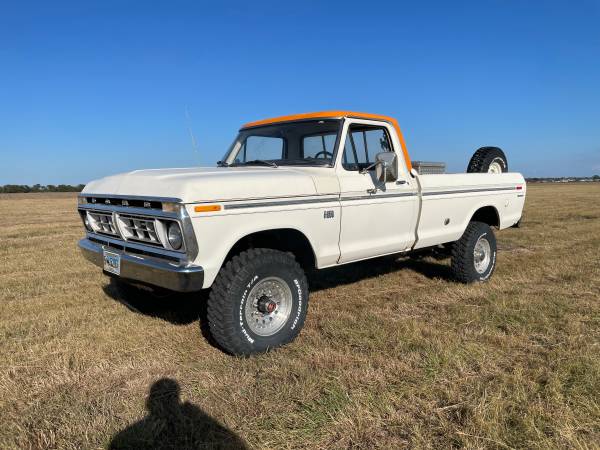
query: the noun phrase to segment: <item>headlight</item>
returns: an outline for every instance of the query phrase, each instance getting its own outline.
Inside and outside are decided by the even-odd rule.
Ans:
[[[83,220],[84,226],[88,232],[89,231],[92,232],[93,230],[93,228],[90,222],[89,215],[87,212],[83,212],[81,215]]]
[[[168,227],[168,239],[169,243],[173,249],[177,250],[181,249],[183,243],[183,239],[181,230],[178,224],[173,221]]]

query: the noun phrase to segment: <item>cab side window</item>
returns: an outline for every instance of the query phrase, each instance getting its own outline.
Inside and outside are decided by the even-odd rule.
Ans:
[[[374,162],[376,153],[392,151],[390,140],[386,129],[382,127],[367,126],[361,125],[353,125],[349,128],[344,147],[344,152],[342,156],[342,166],[347,170],[352,170],[356,171],[361,170],[370,165]]]

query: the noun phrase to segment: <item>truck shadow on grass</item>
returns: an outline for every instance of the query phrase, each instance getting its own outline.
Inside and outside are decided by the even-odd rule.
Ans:
[[[117,301],[136,313],[163,320],[176,325],[188,325],[199,320],[202,334],[210,343],[214,345],[208,329],[207,313],[206,309],[209,290],[186,294],[170,293],[148,290],[126,285],[111,278],[111,282],[104,286],[104,292],[110,298]],[[438,262],[447,258],[446,254],[424,253],[410,257],[389,256],[307,273],[311,293],[353,283],[402,270],[411,270],[431,279],[453,280],[449,265]]]
[[[103,288],[105,294],[112,299],[122,304],[132,311],[147,316],[161,319],[176,325],[187,325],[197,320],[202,319],[208,297],[208,291],[203,291],[187,294],[163,291],[135,286],[129,286],[112,278]]]
[[[212,347],[218,347],[211,335],[208,327],[207,312],[207,303],[209,290],[186,294],[145,289],[126,285],[111,278],[110,282],[103,287],[104,293],[110,298],[120,303],[132,312],[165,321],[175,325],[188,325],[199,321],[201,333]]]
[[[247,447],[243,440],[233,432],[205,413],[197,406],[189,402],[181,402],[180,397],[180,387],[177,381],[170,378],[162,378],[152,384],[146,402],[146,406],[148,413],[143,419],[128,426],[113,437],[108,447],[111,450],[134,449],[198,449],[202,448],[221,449],[246,449]]]
[[[438,262],[433,262],[429,259],[440,261],[447,259],[447,255],[425,252],[420,254],[409,257],[388,256],[344,265],[313,272],[308,275],[310,290],[312,292],[358,282],[363,280],[404,270],[411,270],[431,279],[454,280],[449,266]]]

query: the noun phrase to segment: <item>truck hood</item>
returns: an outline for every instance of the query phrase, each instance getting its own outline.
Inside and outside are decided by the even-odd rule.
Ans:
[[[107,177],[88,183],[82,193],[89,194],[178,198],[186,203],[209,201],[219,201],[271,197],[313,195],[317,192],[311,170],[283,167],[256,167],[221,167],[162,169],[139,170]]]

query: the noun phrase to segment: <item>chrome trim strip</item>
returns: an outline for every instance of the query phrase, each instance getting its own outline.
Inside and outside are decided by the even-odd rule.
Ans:
[[[183,201],[178,198],[146,196],[122,195],[110,194],[103,194],[83,193],[79,193],[77,197],[84,197],[107,198],[127,199],[134,200],[141,200],[154,201],[165,202],[182,203]]]
[[[342,197],[341,201],[370,200],[382,199],[389,198],[403,197],[407,197],[418,196],[417,192],[403,192],[401,193],[394,193],[376,194],[356,196]]]
[[[316,198],[304,200],[286,200],[266,202],[244,203],[224,205],[225,210],[243,209],[257,207],[289,206],[290,205],[310,204],[325,203],[334,201],[338,199],[334,197]],[[386,193],[365,195],[349,196],[339,198],[341,202],[353,201],[374,200],[390,198],[409,197],[418,196],[419,192],[402,192],[398,193]],[[507,191],[515,191],[517,187],[498,187],[494,188],[484,188],[440,191],[424,192],[420,195],[426,196],[445,195],[452,194],[482,192]]]
[[[343,198],[335,197],[321,198],[302,200],[287,200],[267,202],[247,203],[224,205],[224,210],[243,209],[257,207],[290,206],[289,205],[328,203],[338,201],[369,200],[402,197],[409,197],[419,195],[415,192],[401,192],[403,193],[380,194],[376,194],[356,196],[342,197]]]
[[[339,197],[331,197],[327,198],[323,198],[304,200],[298,200],[276,201],[269,202],[251,203],[244,203],[236,204],[224,205],[224,210],[241,209],[257,207],[263,207],[284,206],[293,205],[308,204],[327,203],[334,202],[339,200]]]
[[[436,191],[422,192],[422,196],[444,195],[451,194],[467,193],[480,192],[503,191],[515,191],[518,189],[515,187],[498,187],[496,188],[486,188],[468,189],[458,190],[440,191]]]
[[[175,212],[167,212],[156,209],[152,209],[132,207],[126,207],[115,205],[96,204],[92,203],[87,203],[78,205],[78,209],[83,210],[89,210],[93,211],[96,210],[102,212],[115,212],[119,213],[153,218],[158,217],[163,217],[177,220],[179,215]]]
[[[178,218],[181,229],[183,236],[184,245],[187,262],[190,263],[195,260],[198,254],[199,250],[198,244],[196,238],[190,215],[188,213],[186,207],[182,205],[179,209],[179,213]]]
[[[188,202],[185,204],[197,204],[234,202],[241,202],[260,201],[267,200],[294,199],[298,199],[320,197],[334,197],[337,199],[340,193],[313,193],[311,194],[302,194],[286,195],[276,196],[254,197],[217,199],[207,200],[205,199]]]

